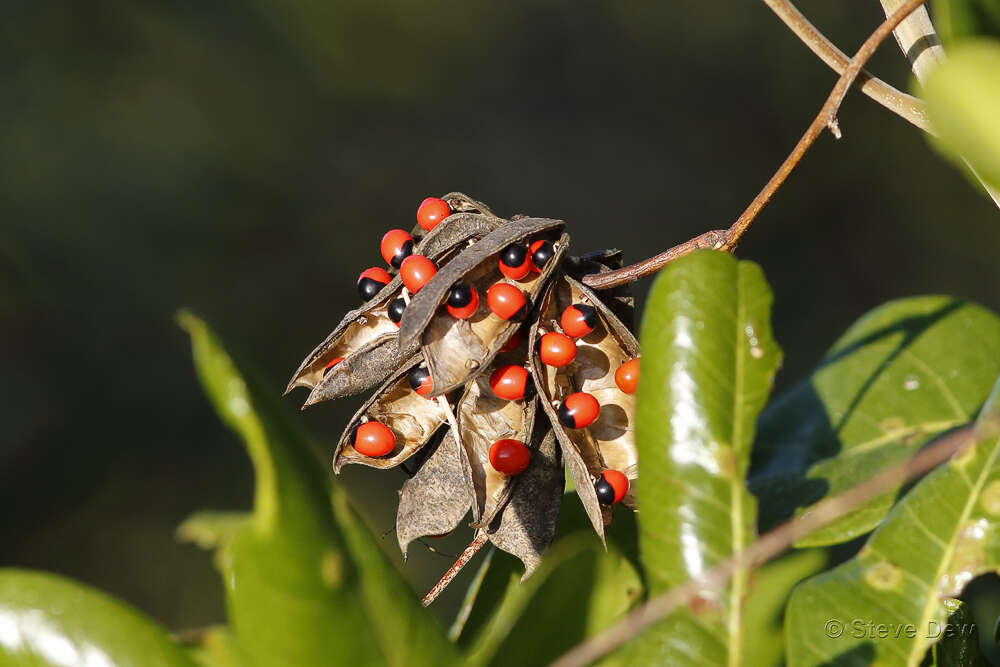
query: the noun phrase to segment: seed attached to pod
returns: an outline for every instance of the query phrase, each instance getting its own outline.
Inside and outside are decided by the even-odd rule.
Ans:
[[[552,243],[546,240],[539,240],[531,244],[529,249],[531,256],[534,272],[541,272],[547,263],[555,255],[555,249]]]
[[[623,363],[615,373],[615,381],[617,385],[624,393],[631,394],[635,393],[639,379],[640,367],[640,362],[638,358],[633,358]]]
[[[456,283],[451,290],[447,302],[447,309],[450,315],[457,319],[466,319],[475,314],[478,309],[479,303],[478,292],[472,287],[463,283]]]
[[[392,300],[387,307],[387,317],[398,327],[406,307],[406,301],[401,297]]]
[[[384,456],[391,452],[395,446],[395,434],[385,425],[376,421],[368,421],[356,426],[352,435],[351,443],[355,450],[362,454],[373,458]]]
[[[527,313],[527,303],[524,293],[517,287],[509,283],[500,282],[491,286],[487,292],[487,303],[491,311],[503,320],[512,321],[519,321],[524,318]]]
[[[582,392],[575,392],[567,396],[557,411],[559,421],[569,429],[579,429],[588,427],[598,418],[601,407],[595,397],[588,393]]]
[[[516,243],[508,246],[501,251],[498,262],[499,269],[503,275],[510,279],[519,280],[527,276],[531,270],[532,264],[528,249],[524,244]]]
[[[424,199],[418,208],[416,216],[418,225],[424,230],[429,231],[435,228],[440,222],[451,214],[451,209],[448,203],[439,198],[433,197],[429,197]]]
[[[414,294],[430,281],[437,272],[437,268],[431,260],[421,255],[410,255],[403,260],[400,269],[400,275],[404,284],[409,291]]]
[[[393,267],[398,269],[405,258],[412,254],[414,242],[410,234],[404,230],[400,229],[394,229],[387,232],[383,237],[381,241],[380,248],[381,255],[385,261]]]
[[[543,335],[539,341],[538,353],[542,362],[553,367],[564,367],[575,359],[577,351],[576,343],[567,335],[556,332],[551,332]]]
[[[502,439],[493,443],[489,450],[489,459],[492,467],[497,471],[508,476],[518,475],[526,469],[530,462],[530,452],[523,442],[512,439]]]
[[[603,471],[594,482],[594,488],[599,502],[604,505],[611,505],[619,502],[626,496],[629,486],[629,482],[626,476],[618,470],[609,469]]]
[[[323,374],[325,376],[338,364],[344,360],[344,357],[337,357],[333,359],[324,367]]]
[[[433,382],[427,367],[418,366],[409,372],[408,379],[409,383],[412,389],[418,394],[425,397],[433,391]]]
[[[597,325],[598,317],[596,309],[591,306],[583,304],[574,304],[567,307],[563,312],[560,319],[560,324],[564,332],[568,335],[575,338],[583,337],[591,333]]]
[[[360,275],[357,284],[358,292],[362,299],[366,301],[371,299],[386,285],[391,281],[391,276],[384,269],[377,267],[372,267],[363,271]]]
[[[499,350],[500,353],[505,353],[510,352],[518,348],[522,339],[521,329],[517,329],[504,344]]]
[[[497,368],[490,376],[489,383],[493,392],[497,397],[507,400],[519,400],[525,398],[529,373],[524,367],[516,365],[504,365]]]

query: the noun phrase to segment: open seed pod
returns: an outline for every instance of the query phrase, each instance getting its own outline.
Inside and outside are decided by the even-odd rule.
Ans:
[[[486,367],[521,324],[521,319],[505,320],[490,311],[486,297],[490,287],[503,281],[514,285],[524,294],[527,312],[557,268],[569,242],[568,234],[560,233],[564,225],[562,221],[538,218],[523,218],[506,224],[484,237],[442,268],[414,297],[404,313],[400,324],[399,343],[401,349],[407,349],[419,340],[435,383],[434,395],[448,392],[464,384]],[[521,280],[508,280],[499,272],[498,259],[500,252],[509,245],[524,240],[547,240],[553,242],[555,254],[540,273],[530,272]],[[481,295],[478,310],[471,318],[455,319],[442,306],[454,284],[459,282],[471,286]]]
[[[302,363],[289,383],[285,393],[301,385],[312,390],[306,405],[361,392],[385,380],[391,372],[418,350],[419,344],[415,342],[401,348],[397,343],[399,328],[388,316],[387,309],[392,301],[404,295],[405,289],[397,274],[376,296],[357,309],[350,311],[327,337]],[[488,209],[465,196],[454,193],[446,196],[446,200],[473,210],[483,210],[488,212],[462,212],[451,215],[424,236],[414,248],[414,252],[428,257],[440,266],[459,254],[466,244],[483,238],[506,222],[489,214]],[[343,359],[334,366],[328,366],[334,359]]]
[[[333,465],[335,472],[339,472],[342,466],[348,463],[357,463],[378,468],[392,468],[413,456],[429,443],[437,430],[447,422],[447,412],[438,401],[428,399],[415,391],[410,382],[410,371],[420,366],[423,360],[418,354],[408,362],[373,394],[357,412],[341,437],[334,454]],[[352,442],[355,428],[360,424],[372,420],[382,423],[389,428],[395,439],[392,449],[386,455],[377,457],[368,456],[356,450]]]
[[[532,355],[531,369],[543,408],[549,416],[577,490],[595,530],[603,537],[604,528],[612,519],[612,507],[599,504],[593,484],[604,469],[620,470],[632,481],[636,477],[637,453],[634,436],[635,397],[620,390],[615,381],[615,373],[624,362],[637,356],[640,349],[634,336],[593,292],[577,281],[565,275],[553,281],[540,301],[538,318],[531,329],[530,344],[533,348],[544,333],[561,331],[560,316],[569,305],[582,304],[595,308],[597,321],[593,331],[577,340],[575,359],[568,366],[556,367],[542,363],[538,355]],[[584,392],[596,398],[600,405],[600,414],[587,428],[564,428],[556,411],[569,394]],[[630,483],[630,489],[623,502],[634,509],[634,485]]]

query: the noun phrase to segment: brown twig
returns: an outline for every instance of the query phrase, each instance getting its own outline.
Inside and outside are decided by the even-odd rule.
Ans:
[[[485,532],[479,532],[474,539],[459,556],[457,560],[425,596],[422,601],[422,605],[425,607],[429,606],[451,582],[487,541],[487,536]]]
[[[968,426],[949,435],[920,451],[911,458],[838,495],[821,502],[811,511],[778,527],[762,536],[747,548],[716,566],[699,579],[689,581],[649,600],[607,630],[578,645],[554,662],[550,667],[577,667],[589,664],[617,648],[679,607],[708,590],[720,588],[726,584],[736,569],[757,567],[779,555],[803,537],[841,517],[870,500],[888,491],[899,487],[943,463],[976,438],[977,433],[974,426]]]
[[[811,51],[833,70],[839,74],[843,74],[850,64],[850,59],[826,37],[788,0],[762,0],[778,17]],[[899,90],[874,76],[862,68],[857,78],[857,86],[865,94],[889,110],[926,132],[932,133],[923,101]]]
[[[862,68],[878,47],[901,21],[916,8],[922,5],[925,0],[905,0],[899,9],[895,12],[864,42],[840,77],[821,109],[792,151],[760,192],[750,203],[746,209],[723,235],[723,240],[716,249],[732,252],[752,222],[781,186],[825,128],[829,129],[838,139],[841,135],[837,119],[837,113],[848,91],[859,75]],[[589,286],[597,288],[608,288],[627,283],[660,270],[666,264],[701,247],[695,243],[699,239],[719,232],[709,232],[658,255],[633,265],[605,273],[584,275],[583,282]]]

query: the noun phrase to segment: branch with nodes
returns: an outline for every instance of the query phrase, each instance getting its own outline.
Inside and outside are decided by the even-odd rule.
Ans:
[[[591,663],[614,650],[683,605],[688,603],[705,592],[725,586],[736,570],[758,567],[781,554],[805,536],[845,515],[889,490],[899,487],[931,470],[952,457],[976,440],[978,433],[974,425],[953,433],[920,451],[911,458],[838,495],[820,502],[813,510],[766,533],[747,548],[708,571],[702,578],[689,581],[653,598],[630,613],[615,625],[577,646],[552,663],[549,667],[580,667]]]

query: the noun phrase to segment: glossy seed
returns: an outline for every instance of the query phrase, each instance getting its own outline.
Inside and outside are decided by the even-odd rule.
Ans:
[[[526,469],[530,462],[530,452],[523,442],[512,439],[503,439],[493,443],[489,450],[489,459],[492,467],[497,471],[508,476],[518,475]]]
[[[539,240],[531,244],[530,249],[533,267],[533,271],[540,272],[544,268],[547,263],[555,254],[555,249],[552,243],[546,240]]]
[[[564,332],[568,335],[575,338],[583,337],[591,333],[597,325],[598,317],[596,309],[591,306],[583,304],[574,304],[567,307],[563,312],[560,319],[560,324]]]
[[[425,285],[429,282],[437,272],[437,268],[431,260],[421,255],[411,255],[403,260],[400,270],[400,275],[405,286],[411,293],[415,294]]]
[[[412,389],[418,394],[425,397],[433,391],[433,382],[427,367],[418,366],[409,372],[408,379],[409,383]]]
[[[400,229],[391,229],[383,237],[380,244],[380,253],[384,260],[393,267],[398,269],[404,259],[412,253],[414,242],[410,234],[404,230]]]
[[[406,307],[406,301],[401,297],[392,300],[387,307],[387,317],[398,327]]]
[[[538,348],[538,353],[542,362],[553,367],[564,367],[575,359],[577,351],[576,344],[570,337],[558,332],[551,332],[543,335],[539,341]]]
[[[615,381],[617,386],[626,394],[634,394],[637,388],[640,370],[640,362],[638,358],[633,358],[623,363],[615,372]]]
[[[479,303],[478,292],[472,287],[463,283],[456,283],[450,291],[446,306],[448,311],[451,316],[457,319],[466,319],[475,314],[478,309]]]
[[[628,478],[618,470],[609,469],[601,472],[594,484],[595,491],[601,504],[608,505],[614,504],[620,502],[628,492],[629,484]]]
[[[494,394],[500,398],[507,400],[518,400],[524,398],[527,388],[529,373],[524,367],[516,365],[504,365],[497,368],[490,376],[489,383]]]
[[[579,429],[588,427],[598,418],[600,411],[600,404],[592,394],[581,392],[576,392],[568,395],[558,409],[557,413],[560,422],[566,427],[572,429]]]
[[[531,259],[528,252],[528,248],[524,245],[519,243],[514,243],[504,248],[499,257],[498,266],[502,274],[510,279],[519,280],[528,275],[532,267]]]
[[[356,426],[352,435],[351,443],[355,450],[362,454],[373,458],[384,456],[392,451],[395,446],[395,435],[386,425],[376,421],[368,421]]]
[[[360,274],[357,284],[358,292],[362,299],[367,301],[375,297],[381,289],[391,281],[391,276],[384,269],[377,267],[372,267],[365,270]]]
[[[491,286],[487,292],[487,303],[491,311],[503,320],[512,321],[519,321],[524,318],[527,312],[527,303],[524,293],[517,287],[507,282],[500,282]]]
[[[336,357],[329,362],[324,368],[323,375],[325,376],[338,364],[344,360],[344,357]]]
[[[426,231],[434,229],[440,222],[451,214],[451,209],[448,203],[441,199],[434,197],[429,197],[424,199],[418,208],[416,216],[417,222],[420,227]]]

